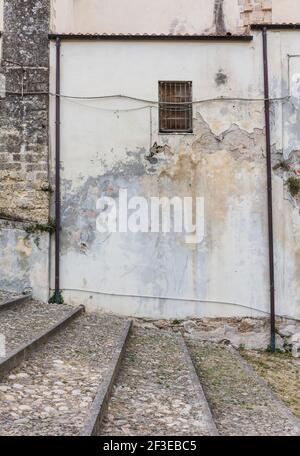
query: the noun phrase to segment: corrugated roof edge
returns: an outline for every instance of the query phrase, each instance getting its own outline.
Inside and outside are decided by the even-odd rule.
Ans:
[[[176,35],[166,34],[79,34],[81,33],[75,34],[71,33],[65,34],[61,34],[51,33],[48,35],[50,40],[58,38],[69,40],[87,39],[94,40],[160,40],[204,40],[239,41],[251,41],[253,38],[253,36],[246,34],[243,35],[239,34],[231,34],[219,35],[215,34],[211,35],[183,34]]]

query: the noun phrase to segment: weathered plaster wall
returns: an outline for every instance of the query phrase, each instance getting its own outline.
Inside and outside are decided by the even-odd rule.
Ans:
[[[299,214],[300,202],[299,195],[293,199],[286,184],[288,177],[299,177],[300,161],[300,135],[299,131],[300,93],[299,89],[300,73],[300,57],[299,32],[282,32],[269,32],[269,50],[270,80],[271,90],[274,97],[292,97],[283,103],[275,103],[273,111],[272,128],[272,138],[274,154],[274,164],[283,160],[286,166],[277,168],[274,174],[274,197],[277,263],[277,294],[282,295],[282,301],[291,307],[293,313],[298,315],[300,304],[300,282],[299,278],[300,256],[300,218]]]
[[[63,212],[62,247],[62,286],[65,298],[74,303],[83,302],[90,307],[134,315],[160,317],[255,315],[255,309],[269,310],[266,180],[261,34],[257,32],[253,43],[123,42],[64,42],[62,49],[62,94],[82,96],[122,94],[156,101],[158,80],[193,80],[193,99],[198,100],[222,96],[241,98],[261,98],[262,101],[219,101],[194,104],[194,135],[158,135],[158,111],[152,106],[152,141],[167,147],[157,157],[157,163],[150,164],[145,158],[150,146],[150,109],[147,104],[122,99],[106,100],[62,100],[62,190]],[[102,195],[117,197],[120,188],[127,188],[129,196],[203,196],[205,200],[205,239],[200,245],[187,245],[179,234],[120,233],[102,235],[96,231],[96,201]],[[286,176],[278,169],[274,174],[276,301],[278,313],[300,317],[299,253],[300,221],[298,201],[291,198],[285,184]],[[271,93],[273,97],[285,96],[288,85],[287,54],[297,52],[296,32],[283,34],[272,32],[269,37]],[[292,131],[295,136],[294,144],[300,143],[294,118],[298,108],[294,106],[292,116],[290,102],[272,102],[272,136],[274,165],[280,162],[288,150]],[[53,80],[55,54],[53,45],[51,71]],[[54,134],[52,108],[51,126]],[[76,71],[80,60],[81,72]],[[249,307],[251,311],[233,304]],[[135,108],[130,112],[117,111]]]
[[[24,227],[22,223],[0,220],[0,270],[1,274],[0,281],[0,288],[20,293],[27,291],[32,292],[35,298],[43,301],[47,301],[49,294],[49,282],[48,278],[49,264],[49,243],[48,236],[44,235],[37,236],[28,236],[24,231]]]
[[[47,223],[49,210],[49,193],[44,191],[48,186],[48,95],[49,75],[48,52],[49,6],[48,0],[33,1],[5,0],[0,3],[3,7],[3,28],[1,66],[1,74],[5,76],[6,86],[5,97],[0,99],[0,218],[14,221]],[[1,251],[6,253],[6,261],[14,266],[15,279],[12,271],[1,272],[0,287],[16,287],[20,291],[20,286],[25,283],[29,286],[43,288],[48,280],[47,271],[44,267],[44,252],[41,252],[41,262],[44,279],[43,283],[32,282],[35,275],[28,274],[23,261],[19,260],[18,248],[21,231],[11,226],[1,233]],[[34,255],[28,254],[28,264],[38,264],[38,249]],[[9,256],[16,256],[15,260]]]
[[[263,114],[263,103],[223,102],[194,105],[194,135],[166,136],[158,135],[158,111],[152,107],[153,123],[152,140],[167,146],[154,165],[144,159],[150,144],[149,108],[127,112],[105,111],[115,109],[144,108],[145,104],[117,99],[112,101],[80,101],[62,99],[62,177],[63,181],[62,278],[62,288],[73,292],[64,291],[66,298],[74,302],[86,301],[100,308],[130,314],[155,316],[218,315],[222,314],[252,313],[224,303],[240,303],[254,308],[267,309],[268,304],[267,279],[267,238]],[[259,39],[255,42],[256,50],[252,44],[162,42],[158,43],[92,42],[62,43],[62,93],[80,96],[119,94],[130,95],[150,100],[157,100],[158,80],[193,80],[194,100],[221,96],[252,97],[262,96],[261,48]],[[122,234],[102,235],[96,231],[96,200],[103,194],[117,196],[119,188],[127,188],[129,196],[203,196],[205,200],[205,241],[199,245],[186,245],[181,234]],[[221,85],[217,76],[221,71],[225,76]],[[243,77],[241,78],[240,60],[243,59]],[[81,61],[81,72],[75,70]]]
[[[297,0],[272,0],[272,9],[273,9],[272,13],[273,23],[300,23],[300,2]]]
[[[204,33],[218,33],[229,32],[236,33],[245,32],[251,23],[300,23],[300,0],[172,0],[171,8],[169,0],[155,0],[151,2],[144,0],[86,0],[51,0],[51,28],[53,32],[67,33],[71,32],[84,33]]]
[[[209,33],[229,31],[234,32],[239,31],[242,25],[238,0],[186,0],[154,0],[150,2],[145,0],[52,0],[51,30],[55,32],[108,33],[157,33],[174,34],[197,33]]]

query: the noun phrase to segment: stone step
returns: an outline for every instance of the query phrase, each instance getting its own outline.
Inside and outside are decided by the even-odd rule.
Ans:
[[[67,316],[74,308],[66,305],[46,304],[31,300],[26,300],[16,305],[9,305],[0,312],[0,331],[2,344],[0,356],[0,363],[7,357],[11,355],[14,351],[27,344]]]
[[[269,388],[254,372],[241,357],[237,351],[230,346],[191,338],[187,338],[187,343],[192,359],[210,405],[220,435],[229,436],[291,436],[300,435],[299,421],[293,416],[291,412],[272,392]]]
[[[98,435],[109,436],[123,436],[160,435],[169,436],[184,435],[197,436],[216,435],[217,431],[212,419],[210,411],[182,338],[181,334],[176,334],[171,330],[161,330],[153,328],[134,326],[124,357],[120,372],[114,387],[108,410]]]
[[[126,320],[110,316],[88,315],[84,314],[71,323],[31,355],[29,359],[3,379],[0,383],[0,435],[22,435],[26,436],[35,435],[80,435],[85,427],[90,414],[91,408],[100,384],[105,379],[120,338],[127,324]]]
[[[14,306],[21,305],[19,304],[24,304],[31,301],[32,300],[32,296],[30,295],[17,295],[15,296],[10,298],[6,300],[1,300],[0,303],[0,311],[6,310],[7,308],[11,308]]]

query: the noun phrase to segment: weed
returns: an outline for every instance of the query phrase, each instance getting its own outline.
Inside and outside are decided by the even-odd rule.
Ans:
[[[172,325],[180,325],[182,322],[182,320],[175,319],[174,321],[173,319]]]
[[[61,292],[56,292],[58,293],[54,293],[52,297],[49,299],[48,303],[51,304],[62,304],[64,303],[64,299]]]
[[[25,228],[25,232],[29,235],[46,232],[47,233],[52,234],[55,232],[56,228],[56,224],[54,220],[53,219],[49,219],[49,222],[45,224],[42,224],[38,223],[28,226]]]
[[[288,187],[290,193],[293,197],[297,196],[300,191],[300,179],[298,179],[295,177],[290,177],[286,182],[286,184]]]

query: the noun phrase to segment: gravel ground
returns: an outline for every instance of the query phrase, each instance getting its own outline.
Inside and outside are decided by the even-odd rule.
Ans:
[[[210,431],[189,370],[183,351],[176,334],[169,330],[164,330],[142,327],[134,327],[121,368],[120,374],[115,385],[108,412],[103,424],[101,434],[106,436],[171,435],[209,435]]]
[[[273,398],[268,389],[257,382],[256,378],[244,368],[238,356],[230,351],[226,346],[209,342],[190,340],[188,342],[192,357],[211,407],[220,435],[241,436],[247,436],[300,435],[299,430],[283,406]]]
[[[0,312],[0,334],[5,336],[6,346],[6,354],[9,355],[9,353],[23,344],[30,341],[33,338],[58,321],[74,308],[65,305],[45,304],[32,300],[32,301],[22,304],[15,305],[10,308],[5,309]]]
[[[7,301],[11,300],[19,294],[11,292],[4,290],[0,290],[0,304],[1,304]]]
[[[254,368],[259,375],[263,378],[280,398],[293,412],[300,419],[300,359],[296,359],[287,354],[280,354],[282,353],[273,354],[264,352],[250,351],[246,351],[242,350],[241,354]]]
[[[35,435],[79,435],[98,387],[104,373],[113,354],[116,343],[124,327],[124,320],[112,317],[95,315],[85,315],[75,320],[66,328],[51,339],[26,362],[0,383],[0,435],[22,435],[26,436]]]

